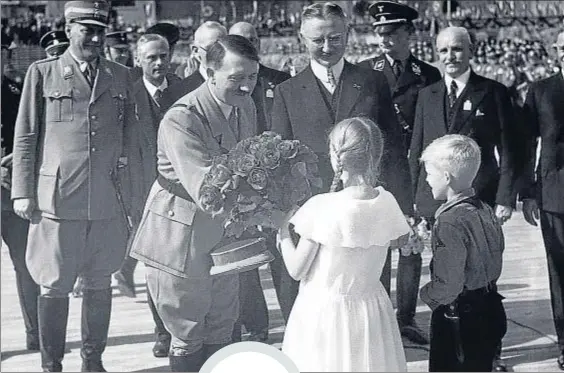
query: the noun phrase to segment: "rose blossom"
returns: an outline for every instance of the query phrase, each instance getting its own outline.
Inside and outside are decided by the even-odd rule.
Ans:
[[[210,169],[210,176],[209,183],[214,186],[218,187],[222,187],[225,183],[231,179],[232,174],[229,168],[222,164],[217,164]]]
[[[203,184],[200,190],[200,202],[202,206],[206,212],[218,212],[222,208],[224,203],[222,194],[220,192],[219,188],[215,187],[215,186]]]
[[[253,188],[257,190],[261,190],[265,188],[267,185],[267,175],[268,177],[266,170],[259,168],[255,168],[250,171],[247,181],[251,186]]]

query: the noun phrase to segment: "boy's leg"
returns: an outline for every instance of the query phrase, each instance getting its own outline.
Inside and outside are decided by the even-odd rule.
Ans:
[[[446,307],[444,306],[440,306],[432,312],[431,319],[431,329],[429,361],[429,372],[448,372],[459,371],[460,367],[456,357],[454,331],[450,322],[445,319],[444,314]]]

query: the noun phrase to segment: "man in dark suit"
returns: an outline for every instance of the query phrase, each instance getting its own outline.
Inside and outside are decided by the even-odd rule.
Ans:
[[[285,138],[300,140],[311,148],[319,157],[319,171],[324,184],[322,191],[328,191],[334,176],[328,154],[328,133],[335,124],[344,119],[356,116],[367,116],[375,122],[384,134],[385,146],[381,172],[378,178],[388,190],[394,194],[405,214],[412,215],[412,195],[406,187],[410,182],[405,150],[402,142],[400,128],[392,104],[389,87],[383,75],[348,63],[343,58],[348,36],[348,26],[342,8],[332,3],[316,3],[305,8],[303,12],[300,35],[307,48],[310,58],[310,63],[304,71],[275,87],[271,130],[279,133]],[[283,316],[287,319],[297,293],[297,283],[288,277],[281,286],[283,294],[281,304]]]
[[[268,310],[260,280],[258,269],[244,272],[239,275],[240,283],[239,289],[240,307],[240,314],[238,322],[234,329],[234,340],[241,340],[241,327],[243,324],[250,333],[248,340],[257,341],[266,341],[268,337],[268,329],[269,323]],[[270,127],[271,112],[274,95],[274,89],[277,85],[290,78],[289,74],[269,68],[259,63],[259,71],[256,85],[251,96],[254,101],[257,111],[257,132],[261,133]],[[239,22],[230,27],[229,34],[239,35],[244,37],[250,41],[259,52],[260,50],[260,40],[254,26],[246,22]],[[275,247],[274,236],[268,241],[276,258],[275,262],[270,263],[274,285],[278,296],[281,268],[284,262]]]
[[[441,80],[441,74],[437,69],[414,57],[411,53],[409,44],[411,36],[415,30],[412,21],[418,17],[418,12],[409,6],[389,1],[380,1],[370,5],[369,12],[376,21],[373,24],[380,41],[380,47],[385,54],[363,61],[357,65],[374,70],[385,77],[390,88],[395,111],[397,118],[402,130],[402,135],[407,157],[413,126],[416,104],[419,91],[426,86]],[[401,334],[413,342],[421,344],[428,344],[428,337],[417,325],[414,319],[416,311],[422,264],[421,253],[411,253],[406,256],[402,254],[399,258],[397,274],[397,317],[400,328]],[[391,253],[389,253],[382,274],[382,283],[390,294],[391,276]]]
[[[139,125],[139,156],[134,159],[139,159],[141,163],[139,168],[143,170],[141,179],[134,180],[135,187],[140,188],[138,193],[142,196],[139,210],[141,211],[150,188],[156,178],[157,142],[157,133],[159,124],[165,111],[160,105],[163,93],[171,85],[181,80],[175,74],[168,73],[170,57],[169,52],[169,46],[166,38],[157,34],[143,34],[137,42],[137,62],[144,72],[143,77],[134,83],[132,91],[135,100],[136,114]],[[170,333],[166,330],[155,308],[153,300],[148,293],[148,301],[155,323],[156,342],[152,349],[154,357],[167,357],[171,339]],[[135,290],[133,275],[138,261],[127,255],[120,269],[114,276],[122,293],[135,297]]]
[[[560,353],[557,359],[557,363],[560,369],[564,371],[564,107],[563,103],[564,91],[564,30],[558,36],[554,45],[561,68],[559,73],[543,80],[534,83],[530,86],[525,103],[524,109],[529,142],[531,145],[528,149],[529,166],[525,176],[525,181],[520,196],[523,200],[523,213],[526,221],[537,227],[536,219],[540,219],[542,233],[547,254],[549,278],[553,316]],[[534,168],[536,158],[537,140],[540,136],[541,143],[541,150],[535,183]]]
[[[39,286],[33,281],[26,264],[26,250],[29,221],[23,219],[14,213],[10,197],[12,166],[12,157],[14,133],[19,104],[21,97],[21,86],[11,79],[4,75],[4,67],[6,62],[10,60],[12,50],[16,46],[12,43],[13,39],[3,33],[1,41],[2,56],[0,61],[2,70],[1,96],[2,100],[1,114],[2,134],[2,154],[1,169],[2,173],[1,210],[1,230],[2,238],[8,247],[9,253],[16,275],[16,285],[26,333],[26,350],[39,350],[38,307]]]
[[[461,27],[450,27],[441,31],[436,41],[439,57],[445,73],[444,79],[422,89],[419,94],[416,109],[413,133],[410,146],[409,159],[417,214],[432,222],[440,202],[433,199],[430,188],[426,181],[426,172],[419,162],[423,149],[435,139],[447,134],[461,134],[473,138],[482,149],[482,163],[474,183],[474,187],[479,198],[493,207],[498,218],[502,224],[510,218],[516,201],[516,181],[522,163],[519,159],[520,137],[521,132],[514,116],[510,95],[506,87],[495,81],[475,74],[470,67],[473,48],[468,30]],[[505,366],[498,355],[494,364],[495,371],[505,371]],[[496,157],[496,150],[499,155],[499,165]]]
[[[198,70],[189,76],[183,79],[179,82],[171,86],[163,97],[163,105],[166,110],[174,104],[177,100],[199,87],[207,78],[205,60],[208,48],[212,45],[221,37],[227,34],[227,29],[218,22],[212,21],[206,21],[194,32],[194,43],[192,47],[192,54],[199,62]]]

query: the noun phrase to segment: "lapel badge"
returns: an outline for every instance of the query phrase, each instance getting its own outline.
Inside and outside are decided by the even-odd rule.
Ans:
[[[378,60],[374,67],[374,70],[381,71],[383,71],[384,65],[384,60],[380,60],[379,62]]]
[[[64,79],[70,79],[73,75],[73,70],[71,66],[67,65],[66,64],[63,68],[63,71]]]
[[[266,90],[266,97],[269,98],[274,98],[274,91],[270,88]]]
[[[400,110],[398,104],[396,103],[394,103],[394,107],[396,114],[400,114]]]
[[[466,100],[463,105],[463,109],[464,111],[468,111],[472,110],[472,104],[470,100]]]
[[[361,85],[354,83],[353,86],[354,88],[360,90],[361,89]]]
[[[476,113],[476,117],[480,117],[486,115],[481,111],[479,110],[481,109],[477,109]]]
[[[418,64],[412,63],[411,66],[413,72],[417,75],[421,75],[421,69],[419,65]]]

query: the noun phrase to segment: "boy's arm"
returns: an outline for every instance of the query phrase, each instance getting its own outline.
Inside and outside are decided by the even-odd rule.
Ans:
[[[463,232],[451,223],[440,223],[435,231],[436,232],[435,245],[433,249],[433,268],[431,278],[431,282],[427,284],[421,289],[420,294],[421,299],[433,310],[442,305],[446,305],[452,303],[463,290],[464,286],[467,251]]]

